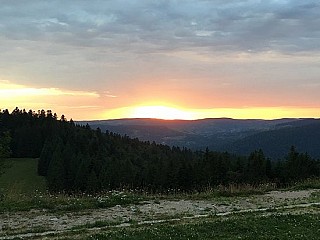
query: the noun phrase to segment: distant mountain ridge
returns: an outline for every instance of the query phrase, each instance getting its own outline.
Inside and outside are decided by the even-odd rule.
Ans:
[[[287,153],[290,146],[295,145],[299,151],[307,152],[314,157],[320,158],[320,119],[307,118],[305,119],[295,119],[288,118],[271,120],[251,119],[213,118],[208,119],[192,120],[169,120],[136,118],[138,119],[125,119],[107,120],[87,121],[77,122],[81,124],[88,124],[93,128],[99,128],[103,131],[110,131],[131,137],[146,141],[154,141],[157,143],[190,148],[194,150],[200,149],[204,150],[208,146],[210,150],[227,151],[234,153],[247,155],[254,150],[261,148],[267,156],[274,159],[282,157]]]

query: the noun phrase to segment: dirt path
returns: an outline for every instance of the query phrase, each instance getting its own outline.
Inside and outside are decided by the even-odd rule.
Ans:
[[[169,221],[178,221],[184,219],[190,219],[200,217],[206,217],[212,215],[223,216],[235,213],[258,212],[272,210],[304,208],[320,204],[317,200],[312,198],[312,193],[319,192],[320,190],[306,190],[302,191],[296,191],[284,192],[276,191],[270,192],[264,195],[258,195],[247,197],[219,198],[210,201],[196,200],[176,200],[178,201],[165,200],[144,202],[139,205],[123,206],[117,206],[105,209],[99,209],[77,212],[71,212],[59,214],[36,210],[26,212],[8,213],[0,214],[0,239],[12,239],[16,237],[25,238],[70,232],[76,229],[85,228],[95,229],[95,224],[99,222],[105,225],[114,225],[120,227],[130,226],[130,223],[141,224],[146,224]]]

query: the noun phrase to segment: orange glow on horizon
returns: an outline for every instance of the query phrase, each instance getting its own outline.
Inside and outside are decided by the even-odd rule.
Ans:
[[[272,119],[289,118],[320,118],[318,108],[312,108],[268,107],[228,108],[200,109],[192,109],[163,106],[148,106],[137,106],[114,109],[107,111],[102,115],[101,119],[110,119],[133,118],[154,118],[168,120],[178,119],[187,120],[192,120],[208,118],[223,118],[246,119],[264,119],[268,120]]]
[[[233,106],[235,107],[196,108],[201,105],[195,95],[194,100],[195,108],[187,108],[188,103],[182,100],[183,98],[177,94],[176,96],[163,100],[159,97],[152,97],[159,99],[150,101],[151,97],[144,97],[148,99],[138,99],[141,101],[131,106],[119,107],[127,104],[130,101],[124,96],[117,97],[110,94],[103,94],[95,92],[53,88],[38,88],[10,83],[9,81],[0,81],[0,109],[7,109],[11,112],[16,106],[20,109],[33,110],[49,109],[61,116],[63,113],[68,119],[81,120],[98,120],[109,119],[132,118],[154,118],[171,120],[172,119],[179,119],[190,120],[208,118],[218,118],[253,119],[268,119],[291,118],[320,118],[320,108],[316,106],[312,107],[298,106],[292,107],[288,106],[272,107],[268,106],[262,107],[256,107],[250,106],[242,108],[232,104],[234,101],[225,104],[225,106]],[[224,104],[217,103],[217,107]]]
[[[168,120],[180,119],[187,120],[191,120],[195,118],[194,114],[192,112],[171,107],[163,106],[142,106],[140,107],[134,107],[132,113],[129,117],[132,118],[152,118]]]

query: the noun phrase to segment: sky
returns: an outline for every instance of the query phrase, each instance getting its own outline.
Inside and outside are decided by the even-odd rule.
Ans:
[[[140,117],[176,118],[189,119],[216,117],[249,118],[261,118],[268,119],[288,117],[320,117],[320,2],[307,0],[239,0],[235,1],[219,0],[87,0],[0,0],[0,109],[50,109],[60,115],[79,120],[106,119]]]

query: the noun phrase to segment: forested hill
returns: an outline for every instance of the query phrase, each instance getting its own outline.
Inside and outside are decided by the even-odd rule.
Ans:
[[[236,156],[226,152],[200,151],[192,151],[186,148],[172,147],[165,145],[141,141],[109,132],[103,132],[99,129],[93,130],[87,125],[83,126],[75,124],[72,120],[68,121],[63,115],[59,118],[49,110],[35,112],[16,109],[11,113],[7,110],[0,112],[0,158],[11,156],[16,157],[39,157],[38,173],[46,177],[49,189],[53,191],[73,192],[78,191],[94,192],[125,187],[130,188],[157,191],[167,191],[168,189],[201,190],[209,186],[233,183],[247,183],[256,184],[266,182],[275,182],[280,184],[307,178],[320,176],[319,160],[311,158],[308,154],[298,153],[294,147],[289,148],[287,157],[278,162],[271,162],[260,149],[253,151],[246,157]]]
[[[196,150],[205,150],[207,146],[210,150],[220,151],[226,151],[238,154],[248,155],[253,151],[261,148],[267,156],[273,159],[284,158],[290,146],[294,145],[302,152],[307,152],[313,157],[320,158],[320,119],[289,119],[262,120],[260,119],[240,119],[219,118],[215,119],[185,120],[137,119],[129,119],[107,120],[81,122],[82,125],[87,123],[93,128],[99,128],[103,130],[107,130],[122,134],[126,134],[131,137],[137,137],[143,140],[153,141],[171,146],[187,147]]]
[[[297,147],[300,151],[307,152],[313,157],[320,158],[320,122],[315,123],[313,122],[308,125],[299,125],[299,121],[297,126],[291,127],[287,127],[275,130],[266,131],[252,135],[236,141],[231,144],[224,146],[224,150],[226,150],[238,154],[248,155],[253,149],[263,149],[265,155],[274,159],[279,159],[286,155],[288,148],[293,145]]]

